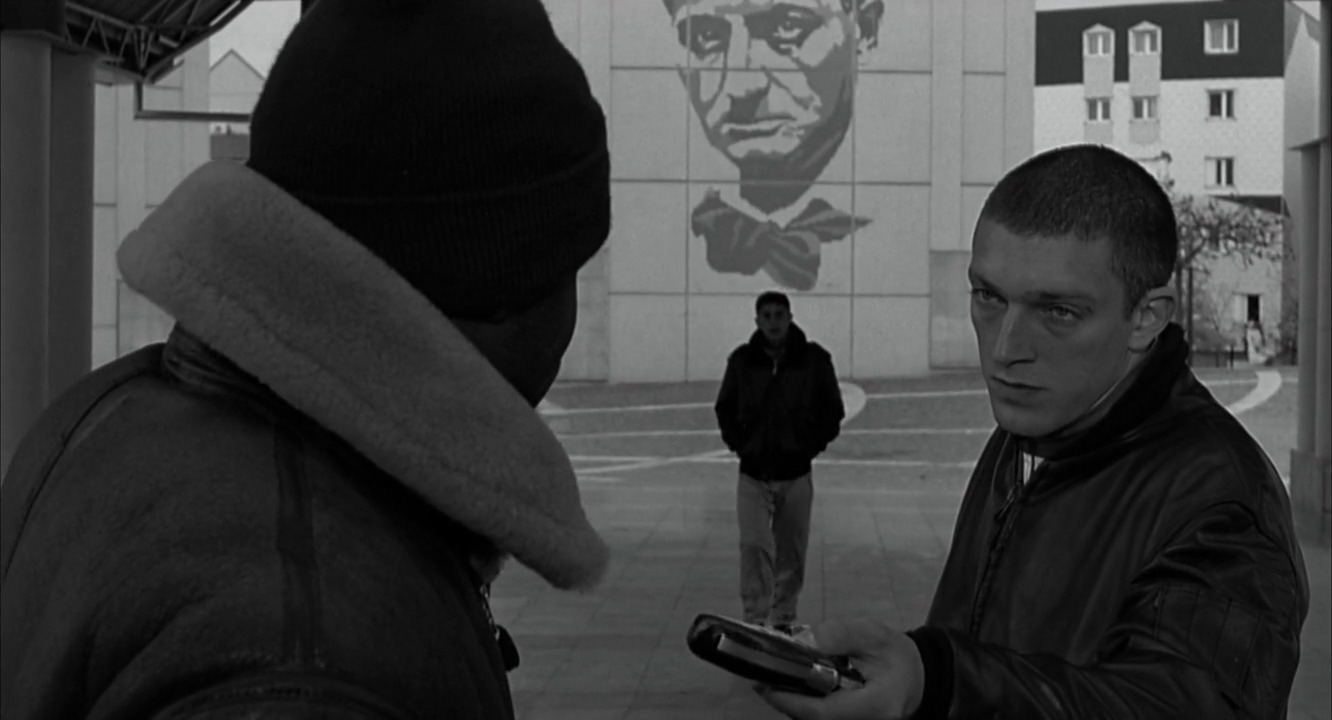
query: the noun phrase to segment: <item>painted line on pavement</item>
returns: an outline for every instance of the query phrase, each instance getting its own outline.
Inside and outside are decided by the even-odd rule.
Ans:
[[[712,402],[692,402],[687,403],[657,404],[571,408],[562,407],[551,404],[546,407],[538,406],[541,414],[551,416],[562,416],[615,413],[620,412],[654,412],[684,410],[711,409],[716,405]],[[848,386],[856,389],[851,392],[859,392],[865,400],[912,399],[985,395],[988,391],[983,388],[955,390],[866,393],[855,384],[843,382],[838,384],[846,393]],[[1243,379],[1224,379],[1226,380],[1202,381],[1203,386],[1210,387],[1250,384],[1253,380]],[[844,403],[851,404],[844,393]],[[848,419],[852,416],[848,408]]]
[[[619,472],[650,469],[672,464],[696,462],[709,462],[719,460],[730,461],[731,450],[725,448],[679,457],[660,458],[644,460],[606,467],[591,468],[583,470],[584,474],[598,474],[604,472]],[[863,390],[852,383],[839,383],[839,389],[842,393],[845,412],[843,423],[850,422],[864,407],[865,403]]]
[[[700,430],[668,430],[614,431],[560,434],[556,436],[561,440],[626,438],[681,437],[717,437],[718,431],[714,429],[702,429]],[[995,429],[991,426],[987,428],[866,428],[844,429],[840,431],[840,435],[964,435],[989,434]],[[583,456],[590,460],[600,457],[618,457],[616,456]]]
[[[976,461],[956,461],[952,462],[944,461],[875,459],[861,459],[819,458],[814,461],[815,465],[863,466],[872,467],[954,467],[970,469],[975,467]],[[696,458],[688,461],[702,463],[731,462],[731,458]]]
[[[617,472],[623,472],[632,470],[651,469],[673,464],[706,461],[712,458],[721,458],[731,454],[729,449],[721,449],[698,454],[675,457],[659,458],[643,461],[603,467],[591,468],[581,470],[581,474],[595,474]]]
[[[1227,407],[1233,414],[1238,415],[1254,408],[1266,402],[1280,390],[1283,381],[1280,373],[1276,371],[1264,370],[1256,371],[1257,383],[1244,397]]]
[[[673,464],[733,462],[730,450],[725,448],[678,457],[610,456],[571,456],[571,460],[583,462],[611,462],[616,464],[578,470],[579,481],[598,482],[621,482],[616,478],[607,478],[600,474],[651,469]],[[839,383],[847,410],[844,424],[862,411],[868,399],[938,397],[984,394],[985,389],[969,390],[868,394],[853,383]],[[1283,381],[1278,371],[1256,371],[1257,384],[1240,400],[1228,406],[1228,410],[1237,415],[1260,405],[1276,394]],[[838,459],[829,458],[815,461],[823,465],[883,467],[940,467],[975,468],[975,461],[940,462],[917,460]],[[868,435],[881,434],[921,435],[926,434],[989,434],[994,428],[884,428],[844,430],[843,434]],[[559,439],[628,437],[658,437],[715,434],[716,430],[667,430],[663,431],[627,431],[562,435]],[[713,407],[708,402],[670,405],[632,406],[621,408],[598,408],[564,409],[551,405],[545,413],[558,415],[581,413]],[[1203,383],[1207,387],[1248,384],[1249,380],[1221,380]]]
[[[842,421],[843,426],[860,413],[865,407],[867,400],[866,392],[860,386],[847,382],[839,382],[839,389],[843,400],[845,415]]]
[[[576,462],[616,462],[620,463],[631,462],[635,462],[654,461],[662,459],[660,456],[648,455],[635,456],[595,455],[569,455],[570,460]]]

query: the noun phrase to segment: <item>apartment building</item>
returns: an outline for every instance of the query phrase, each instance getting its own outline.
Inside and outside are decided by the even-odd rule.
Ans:
[[[1223,196],[1266,211],[1288,216],[1300,176],[1286,154],[1297,127],[1316,122],[1318,4],[1273,0],[1189,0],[1177,2],[1103,2],[1096,0],[1041,0],[1037,3],[1033,143],[1036,151],[1074,142],[1093,142],[1112,146],[1143,163],[1178,194]],[[1195,289],[1195,324],[1201,328],[1197,338],[1207,344],[1242,343],[1244,325],[1258,321],[1272,345],[1293,328],[1291,294],[1282,288],[1295,282],[1282,259],[1246,264],[1233,258],[1220,258],[1206,264]]]

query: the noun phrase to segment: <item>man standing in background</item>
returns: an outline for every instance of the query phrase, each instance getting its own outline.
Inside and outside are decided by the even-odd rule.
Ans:
[[[740,457],[737,503],[741,551],[741,595],[744,621],[791,632],[797,616],[798,595],[802,587],[812,504],[812,462],[838,434],[844,410],[831,355],[793,323],[788,296],[771,290],[760,295],[756,302],[756,330],[748,341],[731,352],[715,409],[724,443]]]

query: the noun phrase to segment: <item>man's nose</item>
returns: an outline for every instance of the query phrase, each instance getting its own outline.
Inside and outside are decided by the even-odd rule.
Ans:
[[[998,332],[995,336],[991,350],[992,359],[997,363],[1005,365],[1032,359],[1031,331],[1020,307],[1009,306],[1000,321]]]
[[[769,68],[771,64],[767,56],[771,52],[768,44],[761,39],[753,36],[745,22],[739,19],[731,19],[731,37],[726,51],[727,87],[728,95],[741,96],[756,93],[767,86],[767,78],[762,71]]]

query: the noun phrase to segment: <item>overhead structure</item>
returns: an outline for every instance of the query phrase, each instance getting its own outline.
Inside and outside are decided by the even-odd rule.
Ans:
[[[88,54],[96,59],[100,67],[130,81],[154,82],[171,71],[180,57],[238,16],[254,0],[88,0],[57,2],[38,0],[5,0],[0,21],[0,30],[45,36],[53,46],[65,51]]]
[[[152,83],[175,69],[181,57],[242,13],[254,0],[0,0],[0,178],[0,386],[0,469],[6,469],[20,439],[47,403],[91,367],[94,83]],[[138,119],[152,119],[148,110]]]

